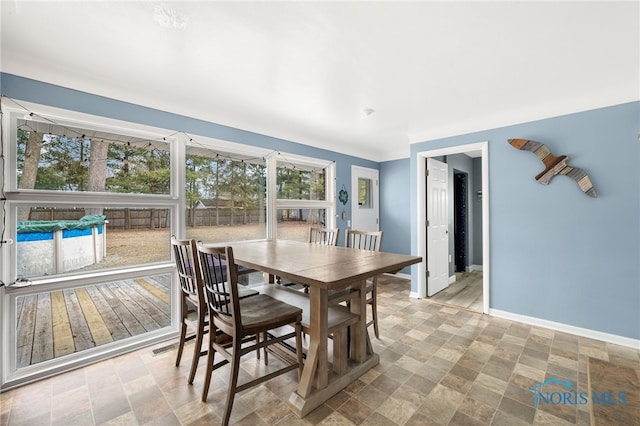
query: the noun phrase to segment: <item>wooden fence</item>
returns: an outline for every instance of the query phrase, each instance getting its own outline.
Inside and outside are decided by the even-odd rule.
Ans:
[[[74,209],[58,209],[32,208],[29,214],[29,220],[44,220],[48,221],[63,220],[77,220],[88,214],[104,214],[108,219],[107,229],[145,229],[168,228],[170,224],[169,209],[142,208],[138,209],[129,208],[115,209],[104,209],[100,212],[96,212],[94,208],[89,212],[82,208]],[[186,225],[190,227],[207,226],[236,225],[260,223],[260,215],[258,211],[246,211],[241,208],[220,207],[222,208],[203,208],[187,209],[185,213]]]

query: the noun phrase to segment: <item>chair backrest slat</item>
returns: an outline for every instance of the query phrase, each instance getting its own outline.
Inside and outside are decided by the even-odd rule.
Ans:
[[[345,247],[373,251],[380,251],[382,239],[383,231],[364,231],[347,229],[345,240]]]
[[[233,251],[231,247],[208,247],[199,242],[197,248],[201,268],[206,299],[210,312],[222,319],[231,326],[238,326],[241,324],[237,283],[237,266],[234,261],[233,255]]]
[[[200,274],[199,265],[196,257],[195,240],[180,240],[172,236],[171,241],[179,282],[183,292],[191,296],[199,296]]]
[[[340,229],[338,228],[329,228],[315,227],[315,226],[310,228],[309,237],[309,242],[311,243],[323,245],[330,245],[337,246]]]

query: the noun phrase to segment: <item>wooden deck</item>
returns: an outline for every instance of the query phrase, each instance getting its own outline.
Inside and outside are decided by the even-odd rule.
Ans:
[[[80,288],[41,293],[17,298],[17,368],[23,367],[141,334],[170,325],[171,319],[170,306],[170,279],[168,275],[162,275],[93,285]]]

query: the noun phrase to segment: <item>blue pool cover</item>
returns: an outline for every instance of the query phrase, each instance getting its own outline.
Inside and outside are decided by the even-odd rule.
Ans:
[[[39,221],[19,221],[17,225],[17,242],[26,241],[36,241],[49,240],[53,239],[54,231],[63,230],[63,238],[69,238],[87,235],[91,235],[91,228],[97,225],[99,234],[101,234],[103,229],[103,225],[106,219],[105,215],[87,215],[78,220]]]

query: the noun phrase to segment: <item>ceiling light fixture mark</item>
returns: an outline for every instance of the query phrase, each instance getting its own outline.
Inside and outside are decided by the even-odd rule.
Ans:
[[[153,17],[156,22],[161,26],[167,28],[178,29],[182,29],[186,28],[188,22],[188,18],[184,15],[174,9],[169,8],[166,4],[159,4],[154,7]]]

